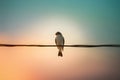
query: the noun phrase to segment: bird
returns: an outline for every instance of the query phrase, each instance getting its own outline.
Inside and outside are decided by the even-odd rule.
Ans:
[[[62,51],[64,50],[64,45],[65,41],[63,36],[61,32],[59,32],[59,31],[55,33],[56,37],[55,38],[55,42],[57,47],[59,51],[58,52],[58,56],[63,57]]]

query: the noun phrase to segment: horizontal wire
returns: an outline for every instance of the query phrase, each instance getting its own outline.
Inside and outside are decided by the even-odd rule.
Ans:
[[[0,47],[56,47],[56,45],[41,45],[31,44],[0,44]],[[98,45],[64,45],[64,47],[120,47],[120,44],[100,44]],[[63,46],[61,45],[57,45],[58,46]]]

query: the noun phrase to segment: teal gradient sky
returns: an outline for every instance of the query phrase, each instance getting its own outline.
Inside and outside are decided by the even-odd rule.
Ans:
[[[28,24],[31,23],[31,24],[36,21],[39,17],[41,19],[40,23],[42,23],[42,21],[44,18],[43,16],[53,15],[57,15],[58,16],[62,14],[62,15],[66,15],[73,18],[77,23],[81,25],[81,24],[85,26],[79,26],[79,29],[83,28],[83,31],[90,35],[87,36],[93,37],[96,42],[94,43],[120,43],[120,35],[119,37],[120,29],[120,4],[120,0],[29,0],[31,1],[27,0],[2,0],[0,3],[1,3],[0,8],[1,8],[0,11],[0,32],[3,32],[11,37],[16,36],[18,36],[22,34],[26,34],[24,33],[27,32],[30,27]],[[90,43],[94,42],[95,41],[91,41]],[[79,34],[78,37],[80,37]],[[63,27],[65,27],[64,25]]]

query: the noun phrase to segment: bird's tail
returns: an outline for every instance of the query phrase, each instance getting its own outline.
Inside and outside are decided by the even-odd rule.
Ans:
[[[58,57],[59,56],[63,57],[62,51],[59,51],[58,53]]]

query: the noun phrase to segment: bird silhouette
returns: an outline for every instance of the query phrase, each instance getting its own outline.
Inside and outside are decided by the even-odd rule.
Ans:
[[[58,49],[59,50],[58,55],[59,56],[63,57],[62,51],[64,50],[64,45],[65,41],[63,36],[61,32],[56,32],[55,36],[56,34],[55,42]]]

